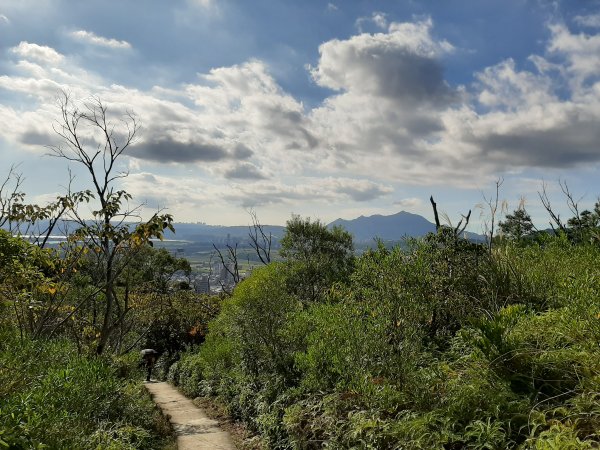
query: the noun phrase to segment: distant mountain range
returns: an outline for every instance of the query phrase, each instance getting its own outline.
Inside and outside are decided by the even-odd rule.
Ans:
[[[355,243],[373,243],[376,237],[385,241],[399,241],[406,237],[421,237],[435,230],[435,225],[420,215],[402,211],[392,215],[383,215],[361,216],[353,220],[338,219],[330,223],[327,227],[341,226],[353,235]],[[200,223],[174,223],[176,233],[166,232],[165,238],[172,241],[184,241],[188,244],[195,244],[212,248],[212,244],[238,243],[242,244],[248,241],[249,226],[217,226]],[[263,228],[267,235],[271,232],[275,246],[285,233],[285,226],[264,225]],[[485,237],[469,232],[469,239],[480,241]],[[44,224],[39,224],[43,230]]]
[[[338,219],[330,223],[327,227],[341,226],[353,235],[355,242],[373,242],[376,237],[386,241],[399,241],[406,237],[421,237],[435,230],[435,225],[419,215],[403,211],[391,215],[383,215],[361,216],[353,220]],[[247,240],[248,232],[248,226],[215,226],[203,224],[178,223],[174,224],[177,234],[168,236],[168,238],[197,242],[224,242],[228,239],[232,242],[242,242]],[[264,225],[267,234],[271,233],[277,241],[285,234],[285,226]],[[469,236],[475,240],[481,237],[470,232]]]

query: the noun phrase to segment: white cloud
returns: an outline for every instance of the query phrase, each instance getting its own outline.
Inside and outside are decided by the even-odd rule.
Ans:
[[[434,36],[432,20],[389,24],[386,32],[356,35],[344,40],[332,40],[321,44],[318,64],[309,71],[318,85],[333,90],[321,104],[310,110],[279,85],[264,62],[253,60],[199,74],[197,81],[185,85],[144,90],[114,85],[98,74],[88,73],[71,58],[45,46],[23,43],[12,50],[19,58],[0,79],[0,88],[33,100],[19,108],[0,105],[0,122],[5,124],[1,136],[18,147],[37,148],[53,136],[50,125],[57,112],[53,101],[58,89],[70,89],[78,99],[98,95],[116,116],[133,109],[143,125],[138,144],[130,150],[135,159],[127,183],[133,192],[175,202],[178,208],[199,208],[202,204],[250,206],[317,202],[324,204],[372,202],[393,194],[393,184],[478,187],[507,169],[516,173],[531,167],[597,166],[600,160],[597,144],[600,140],[600,80],[598,35],[573,34],[567,27],[553,25],[546,53],[532,56],[530,71],[509,59],[480,70],[471,86],[453,87],[444,78],[442,60],[452,55],[453,45]],[[172,171],[192,171],[194,176],[150,179],[148,168],[169,164]],[[417,198],[398,199],[400,206],[418,207]]]
[[[574,22],[578,24],[586,27],[595,28],[600,28],[600,14],[595,14],[593,15],[589,15],[583,16],[579,15],[574,17]]]
[[[524,71],[517,71],[515,63],[511,58],[498,64],[487,68],[475,75],[479,86],[478,99],[481,104],[490,108],[505,108],[514,109],[549,103],[557,100],[552,90],[552,78],[546,76]]]
[[[317,67],[311,71],[318,84],[340,91],[311,112],[311,117],[321,130],[315,135],[327,147],[321,169],[369,173],[412,184],[440,184],[471,187],[494,178],[493,174],[509,170],[518,172],[529,167],[570,167],[583,164],[598,164],[600,157],[597,147],[600,131],[594,124],[600,122],[600,62],[600,35],[573,34],[563,26],[551,26],[552,34],[545,56],[534,55],[529,59],[536,65],[537,71],[520,70],[510,59],[476,73],[476,83],[472,86],[452,90],[443,78],[440,57],[452,51],[452,44],[434,39],[431,34],[432,21],[390,25],[388,33],[362,34],[344,41],[334,40],[320,46],[321,58]],[[570,89],[565,99],[565,85]]]
[[[328,2],[327,9],[329,11],[336,11],[340,8],[334,4],[330,2],[329,4]]]
[[[452,51],[453,47],[445,41],[435,41],[430,34],[432,26],[431,19],[420,22],[404,24],[392,23],[389,27],[389,32],[373,34],[362,33],[347,40],[331,40],[319,46],[320,59],[317,67],[311,69],[311,74],[318,85],[340,91],[359,91],[380,96],[422,100],[427,97],[434,99],[446,95],[449,90],[443,78],[442,68],[436,59],[440,55]]]
[[[549,44],[548,49],[550,53],[566,59],[565,69],[571,78],[569,82],[573,89],[577,90],[582,88],[586,81],[593,80],[598,81],[600,73],[600,34],[590,35],[582,33],[574,34],[563,24],[555,24],[550,26],[552,37]]]
[[[21,57],[29,60],[38,61],[43,63],[54,64],[54,65],[59,63],[63,60],[64,56],[52,48],[50,47],[24,41],[20,41],[19,45],[10,49],[11,52]]]
[[[413,208],[419,206],[423,203],[421,199],[419,198],[413,197],[409,197],[411,198],[405,198],[394,202],[394,204],[402,207]]]
[[[299,201],[307,202],[307,201],[333,204],[340,201],[347,201],[356,202],[371,201],[389,194],[394,190],[389,186],[363,179],[353,179],[342,177],[338,178],[330,177],[326,178],[304,177],[297,180],[297,184],[289,185],[277,180],[266,181],[252,184],[243,184],[231,186],[229,191],[224,198],[235,204],[245,207],[252,207],[273,204],[284,203],[295,204]]]
[[[283,204],[295,205],[298,201],[315,203],[332,204],[342,201],[358,202],[375,199],[387,195],[393,191],[391,187],[364,179],[303,177],[294,186],[277,179],[265,180],[255,183],[236,183],[225,186],[214,182],[207,182],[198,177],[170,177],[144,172],[131,174],[124,181],[126,189],[140,199],[144,198],[155,205],[166,204],[178,205],[185,204],[189,207],[200,208],[206,204],[217,205],[225,200],[230,204],[247,208],[266,205]]]
[[[387,18],[385,13],[379,12],[374,12],[371,16],[367,17],[361,17],[355,21],[355,25],[362,34],[363,30],[363,25],[366,23],[371,23],[380,29],[384,30],[388,27],[388,23]]]
[[[0,14],[0,23],[10,24],[10,20],[9,19],[6,15],[2,14]]]
[[[80,30],[75,31],[68,33],[73,39],[90,44],[97,46],[105,47],[113,49],[130,49],[131,45],[128,41],[120,40],[99,36],[94,33],[90,31]]]

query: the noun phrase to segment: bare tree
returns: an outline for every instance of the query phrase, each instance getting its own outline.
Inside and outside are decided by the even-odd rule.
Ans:
[[[547,186],[545,182],[542,185],[542,191],[538,191],[538,195],[541,201],[543,206],[546,210],[550,216],[551,220],[549,223],[554,233],[557,231],[554,225],[561,231],[566,233],[566,227],[562,221],[559,214],[554,211],[551,205],[547,192]]]
[[[7,227],[9,232],[13,233],[13,223],[15,220],[15,205],[22,203],[25,197],[25,193],[20,190],[23,182],[23,178],[22,174],[17,172],[15,166],[11,166],[7,175],[0,185],[0,227]]]
[[[254,210],[250,210],[249,213],[252,220],[252,225],[249,226],[249,234],[250,242],[254,250],[261,262],[265,265],[269,264],[271,261],[272,233],[267,234],[263,226],[258,219],[257,214]]]
[[[87,171],[93,186],[89,196],[98,203],[99,209],[92,211],[92,220],[88,220],[77,208],[70,206],[70,215],[79,227],[73,238],[85,243],[96,254],[97,270],[102,274],[100,282],[104,300],[104,305],[96,350],[99,355],[104,351],[112,335],[119,327],[130,309],[128,288],[124,293],[117,292],[116,282],[130,259],[128,255],[138,247],[149,243],[152,237],[161,238],[165,228],[173,229],[171,215],[155,213],[150,220],[143,222],[138,214],[140,207],[130,208],[128,203],[132,196],[125,191],[116,189],[116,183],[129,174],[117,170],[117,164],[121,156],[134,142],[139,126],[134,115],[128,111],[117,124],[109,119],[107,106],[97,97],[79,106],[64,91],[59,101],[61,118],[54,126],[54,130],[62,139],[62,144],[49,147],[52,155],[84,167]],[[132,221],[138,222],[134,228],[128,224]]]
[[[487,209],[489,221],[484,220],[484,233],[485,233],[488,246],[488,250],[491,254],[493,245],[493,238],[496,231],[496,219],[500,208],[502,211],[506,209],[506,202],[500,202],[499,197],[500,189],[504,182],[504,178],[498,178],[495,183],[495,189],[493,194],[489,197],[482,193],[483,201],[484,199],[485,206],[481,205],[482,212],[482,216],[484,216],[484,210]]]
[[[559,180],[559,184],[562,191],[566,198],[568,208],[574,216],[574,218],[579,225],[581,222],[581,216],[579,210],[579,203],[583,198],[583,196],[576,200],[573,193],[570,190],[566,181]]]
[[[462,215],[456,227],[452,227],[449,217],[445,216],[453,233],[456,238],[457,238],[464,233],[469,222],[471,214],[471,210],[470,209],[466,215]],[[430,200],[433,209],[436,228],[436,231],[438,231],[445,226],[440,223],[439,215],[437,208],[437,203],[434,201],[433,196],[430,196]],[[462,223],[464,219],[464,224]]]
[[[226,244],[226,251],[225,255],[213,242],[213,248],[215,249],[215,253],[218,257],[227,274],[231,276],[234,287],[240,282],[241,278],[239,270],[238,256],[237,252],[238,248],[238,244],[236,242],[234,245]],[[222,280],[220,280],[222,290],[228,294],[231,294],[231,290],[227,288],[226,283]]]
[[[437,209],[437,203],[434,201],[433,196],[430,196],[430,202],[431,202],[434,214],[434,218],[436,227],[436,231],[439,231],[441,225]]]

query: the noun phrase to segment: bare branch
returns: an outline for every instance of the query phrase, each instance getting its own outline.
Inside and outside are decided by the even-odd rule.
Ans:
[[[463,234],[465,230],[468,225],[471,214],[471,210],[470,209],[468,213],[466,216],[462,215],[462,217],[454,231],[455,236],[459,236]],[[461,229],[461,224],[464,218],[465,222]]]
[[[252,221],[252,225],[248,227],[249,229],[249,236],[252,247],[262,263],[266,265],[270,263],[271,261],[272,234],[269,232],[268,236],[258,218],[257,214],[253,209],[247,212],[250,214]]]
[[[232,277],[233,283],[235,285],[237,285],[241,279],[239,271],[237,248],[238,244],[236,243],[233,247],[227,243],[227,252],[226,256],[222,253],[220,249],[213,243],[213,247],[220,260],[222,265],[227,273]],[[220,279],[221,286],[226,293],[230,294],[231,292],[226,289],[226,284]]]
[[[487,221],[484,223],[485,227],[485,231],[488,247],[489,252],[491,252],[493,244],[493,239],[495,232],[496,218],[498,213],[499,201],[499,197],[500,187],[504,184],[504,179],[501,177],[496,180],[495,185],[495,190],[493,195],[488,198],[482,193],[484,201],[488,208],[490,224],[488,229],[488,225]]]
[[[25,194],[19,190],[24,180],[22,175],[16,171],[16,167],[14,165],[10,167],[7,175],[0,185],[0,227],[1,227],[8,223],[10,233],[13,231],[12,222],[16,221],[19,222],[19,218],[15,216],[15,207],[23,201]]]
[[[542,185],[542,190],[540,193],[538,190],[538,195],[541,201],[543,206],[546,210],[550,216],[551,220],[550,225],[554,233],[556,233],[556,230],[552,222],[554,222],[560,231],[566,232],[566,228],[561,219],[560,218],[560,214],[555,213],[555,212],[552,208],[547,192],[547,186],[545,182]]]

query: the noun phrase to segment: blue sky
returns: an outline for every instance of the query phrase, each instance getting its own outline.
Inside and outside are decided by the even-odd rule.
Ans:
[[[267,0],[156,0],[134,1],[0,0],[0,140],[1,176],[18,163],[31,199],[42,203],[61,191],[67,180],[67,162],[46,156],[47,146],[59,143],[51,125],[58,119],[57,97],[62,89],[83,104],[95,95],[104,101],[116,124],[124,110],[133,110],[143,127],[120,168],[130,172],[122,184],[149,213],[162,206],[179,221],[201,221],[213,224],[247,224],[248,208],[254,208],[263,222],[282,224],[293,213],[330,220],[406,210],[432,218],[428,198],[432,194],[452,219],[473,208],[473,231],[480,231],[487,214],[476,206],[492,193],[495,179],[505,179],[499,195],[510,211],[522,200],[540,227],[548,222],[537,196],[544,182],[555,206],[565,217],[569,214],[557,180],[565,180],[583,207],[591,207],[600,193],[598,174],[600,153],[600,3],[596,1],[505,0],[501,1]],[[87,187],[85,174],[73,165],[77,187]]]

